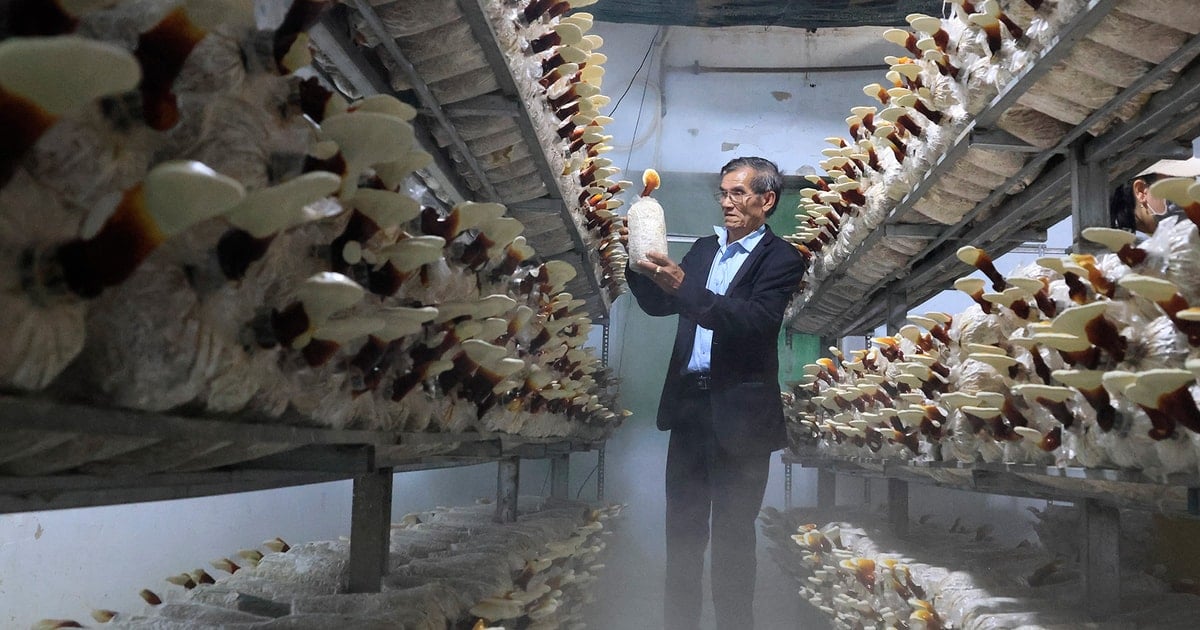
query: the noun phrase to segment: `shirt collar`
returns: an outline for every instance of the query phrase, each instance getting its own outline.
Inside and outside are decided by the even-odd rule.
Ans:
[[[724,250],[731,245],[740,245],[741,248],[748,253],[752,251],[757,245],[765,234],[766,230],[766,223],[746,236],[731,244],[726,242],[727,236],[727,229],[723,226],[713,226],[715,232],[718,238],[719,250]]]

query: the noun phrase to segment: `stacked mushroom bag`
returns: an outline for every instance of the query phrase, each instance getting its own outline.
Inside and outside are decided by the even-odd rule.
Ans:
[[[186,2],[127,2],[66,17],[59,32],[0,41],[0,95],[6,100],[0,216],[3,324],[14,331],[0,355],[0,386],[144,410],[201,410],[333,427],[458,431],[486,426],[502,432],[528,425],[538,436],[600,437],[617,424],[606,372],[592,352],[582,348],[591,322],[564,286],[576,271],[564,262],[539,263],[502,205],[467,202],[448,209],[421,205],[422,183],[413,173],[430,159],[413,144],[413,109],[388,95],[348,103],[312,79],[300,80],[289,72],[307,61],[304,31],[325,4],[296,0],[278,31],[257,31],[246,2],[193,0]],[[8,472],[47,473],[28,448]],[[29,31],[46,25],[17,10],[8,28]],[[138,451],[147,441],[137,438],[107,445],[116,451]]]
[[[908,261],[926,248],[931,237],[872,235],[883,220],[952,225],[958,223],[982,201],[997,193],[1008,195],[1022,190],[1038,173],[1026,164],[1031,154],[969,147],[948,157],[940,172],[902,214],[895,213],[896,205],[909,195],[978,113],[1040,57],[1056,37],[1087,3],[1075,0],[954,1],[949,19],[918,14],[908,15],[909,29],[890,29],[884,37],[903,48],[906,56],[885,58],[890,67],[884,82],[867,85],[863,91],[877,103],[851,109],[848,138],[828,138],[833,147],[823,150],[825,177],[811,176],[815,188],[805,192],[796,233],[788,237],[813,263],[806,295],[810,297],[835,270],[839,270],[838,291],[811,305],[802,295],[790,312],[808,306],[820,315],[832,319],[882,281],[905,276]],[[1178,67],[1134,95],[1121,92],[1180,48],[1197,29],[1194,9],[1180,0],[1123,0],[1071,47],[1062,61],[1022,92],[1016,103],[1001,113],[995,125],[1036,148],[1052,148],[1075,127],[1084,123],[1093,135],[1136,115],[1154,93],[1170,87]],[[869,236],[875,236],[861,258],[874,264],[842,266]],[[1120,95],[1126,104],[1105,118],[1091,115]],[[1154,43],[1141,46],[1135,42],[1149,39]]]
[[[1130,627],[1187,628],[1200,610],[1200,598],[1172,592],[1167,584],[1141,571],[1121,571],[1122,611],[1113,618],[1093,621],[1082,599],[1081,570],[1073,559],[1056,555],[1039,545],[1023,542],[1009,549],[990,539],[987,526],[971,529],[957,521],[947,530],[926,518],[911,525],[909,533],[903,540],[887,533],[887,522],[878,515],[858,512],[815,513],[810,510],[793,510],[783,514],[770,509],[763,514],[764,530],[772,544],[772,554],[785,573],[799,581],[801,597],[830,616],[837,628],[889,627],[932,628],[962,628],[1075,627],[1119,628]]]
[[[551,167],[561,173],[558,184],[577,229],[599,260],[602,271],[601,284],[612,300],[625,291],[626,253],[620,243],[621,222],[614,211],[624,203],[615,197],[631,185],[628,181],[614,179],[621,171],[604,155],[612,150],[611,137],[603,128],[613,120],[599,112],[612,100],[601,92],[607,56],[599,52],[604,43],[601,36],[589,33],[594,22],[591,14],[574,10],[593,4],[596,0],[531,0],[527,2],[489,4],[487,8],[497,40],[508,59],[522,97],[529,106],[533,126],[542,146],[559,148],[545,153],[551,158]]]
[[[1031,463],[1132,469],[1155,475],[1197,471],[1200,413],[1197,409],[1200,331],[1196,277],[1200,266],[1200,237],[1192,219],[1165,218],[1154,235],[1138,245],[1131,233],[1103,228],[1087,228],[1083,236],[1112,250],[1107,254],[1044,258],[1005,277],[998,272],[985,252],[971,246],[959,249],[959,257],[986,276],[961,278],[955,285],[976,302],[963,313],[912,315],[897,335],[873,339],[875,347],[805,366],[806,376],[790,392],[792,433],[798,444],[819,445],[833,454],[916,459]],[[1194,180],[1161,181],[1158,191],[1183,203],[1200,220]]]
[[[606,56],[599,52],[603,39],[591,33],[592,15],[574,10],[592,4],[595,0],[534,0],[485,3],[489,37],[493,35],[506,59],[541,146],[527,147],[524,133],[512,115],[447,114],[500,198],[512,202],[545,197],[548,193],[534,150],[543,150],[576,229],[590,248],[589,260],[598,260],[604,272],[600,282],[612,300],[624,291],[625,256],[619,240],[620,223],[613,211],[623,203],[613,197],[630,184],[612,179],[619,171],[603,154],[612,149],[603,128],[612,120],[598,111],[610,101],[600,92]],[[481,44],[465,14],[453,0],[421,0],[417,2],[389,3],[373,8],[389,37],[429,86],[434,98],[446,105],[500,91]],[[353,10],[350,15],[356,37],[372,48],[384,45],[366,17]],[[398,90],[410,89],[406,75],[389,54],[378,54]],[[476,190],[483,184],[472,170],[463,168],[461,173]],[[439,127],[432,132],[443,147],[453,143]]]
[[[212,565],[229,576],[216,580],[204,568],[170,577],[171,588],[141,591],[148,608],[137,615],[97,609],[92,615],[108,628],[159,629],[210,627],[261,629],[357,628],[440,629],[449,627],[536,628],[583,627],[581,607],[590,600],[589,587],[596,579],[606,526],[621,513],[620,505],[594,509],[578,502],[522,500],[522,513],[514,524],[494,523],[494,506],[485,504],[411,514],[392,526],[390,553],[382,593],[347,593],[349,542],[327,541],[290,546],[278,538],[263,544],[270,551],[242,550],[235,561],[225,557]],[[43,627],[82,627],[74,622],[48,619]],[[75,625],[49,625],[54,620]]]

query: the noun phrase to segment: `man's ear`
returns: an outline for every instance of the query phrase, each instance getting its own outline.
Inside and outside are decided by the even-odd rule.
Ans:
[[[764,203],[765,213],[769,215],[774,212],[776,204],[778,200],[775,191],[767,191],[764,195]]]

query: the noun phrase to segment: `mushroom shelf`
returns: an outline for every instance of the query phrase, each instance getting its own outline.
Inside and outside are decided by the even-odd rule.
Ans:
[[[513,458],[550,459],[597,448],[603,443],[600,435],[537,438],[492,432],[449,434],[343,430],[262,422],[261,417],[207,418],[100,408],[25,397],[0,396],[0,427],[7,439],[0,451],[0,513],[45,510],[185,498],[324,482],[375,474],[474,465]]]
[[[844,455],[834,455],[817,448],[793,447],[784,453],[782,460],[786,466],[798,465],[854,476],[895,480],[964,491],[1058,501],[1080,501],[1090,499],[1123,508],[1138,509],[1191,518],[1200,517],[1200,475],[1173,474],[1165,477],[1154,477],[1138,471],[1071,466],[1061,467],[1030,464],[941,461],[926,462]]]
[[[1153,184],[1154,190],[1177,201],[1189,216],[1165,218],[1153,236],[1138,244],[1131,233],[1107,228],[1086,228],[1082,237],[1110,248],[1110,253],[1046,257],[1002,277],[981,249],[965,245],[957,255],[979,267],[988,279],[967,277],[954,284],[976,302],[960,313],[913,314],[893,335],[872,338],[873,348],[834,353],[804,367],[805,374],[784,396],[792,446],[814,448],[828,455],[932,465],[1027,464],[1047,467],[1121,470],[1149,478],[1194,477],[1200,472],[1200,407],[1196,406],[1200,310],[1189,306],[1196,301],[1197,223],[1200,218],[1200,187],[1191,178],[1168,178]]]
[[[1026,240],[1038,240],[1047,228],[1073,212],[1078,226],[1107,225],[1106,182],[1121,180],[1200,133],[1200,111],[1194,106],[1200,93],[1200,28],[1192,4],[1182,0],[1092,0],[959,2],[946,19],[910,14],[910,28],[887,31],[886,38],[902,47],[883,83],[865,86],[875,106],[854,108],[848,120],[850,137],[832,139],[822,165],[827,174],[800,207],[801,228],[788,238],[812,258],[808,284],[789,309],[788,322],[792,330],[834,337],[875,329],[899,306],[917,304],[945,288],[962,270],[953,256],[960,245],[970,242],[999,256]]]
[[[609,149],[603,127],[610,119],[598,113],[609,98],[600,93],[605,57],[599,50],[604,40],[588,33],[592,17],[585,13],[563,14],[592,2],[582,0],[549,2],[427,0],[388,2],[355,0],[333,7],[314,31],[317,66],[345,95],[354,98],[377,93],[396,94],[418,107],[417,125],[425,147],[434,157],[441,195],[506,204],[509,215],[525,224],[524,236],[544,260],[565,260],[581,271],[566,289],[586,302],[587,310],[597,322],[606,320],[612,300],[624,291],[624,264],[611,211],[621,203],[611,197],[628,184],[616,182],[617,169],[602,154]]]
[[[835,628],[892,627],[926,628],[986,628],[1053,627],[1124,628],[1128,627],[1189,628],[1200,609],[1200,600],[1186,584],[1169,584],[1147,573],[1144,561],[1127,562],[1134,556],[1122,557],[1118,591],[1102,613],[1086,597],[1086,569],[1079,557],[1086,554],[1074,516],[1052,508],[1038,514],[1038,542],[1025,541],[1013,547],[1000,544],[990,536],[990,526],[966,527],[960,518],[949,526],[924,517],[903,536],[889,534],[887,521],[870,511],[837,508],[766,511],[762,517],[764,532],[772,545],[771,553],[785,574],[796,580],[803,600],[829,615]]]
[[[352,569],[349,559],[352,540],[316,541],[289,545],[279,537],[262,543],[267,550],[247,549],[212,563],[213,571],[198,569],[174,575],[139,592],[148,605],[140,612],[95,610],[92,617],[112,628],[218,627],[223,628],[344,628],[410,630],[433,628],[572,628],[584,621],[584,605],[593,600],[591,593],[606,545],[602,537],[620,512],[620,505],[596,509],[578,502],[539,499],[522,502],[520,519],[509,524],[492,521],[492,506],[484,504],[411,513],[391,525],[388,546],[376,561],[389,567],[382,593],[355,593],[348,590]],[[49,619],[40,627],[81,627],[77,622],[53,624]]]
[[[8,439],[0,449],[0,467],[14,496],[74,488],[113,489],[108,498],[81,493],[63,504],[190,496],[189,481],[204,481],[207,491],[290,483],[284,471],[351,476],[397,466],[443,465],[435,456],[499,458],[517,454],[509,445],[560,443],[567,452],[603,441],[621,422],[607,370],[585,344],[591,324],[583,300],[566,291],[579,265],[538,256],[502,204],[439,197],[433,157],[421,148],[417,109],[386,92],[348,100],[313,78],[308,33],[329,32],[321,18],[333,3],[308,0],[253,4],[194,1],[83,4],[50,20],[31,3],[15,3],[0,28],[0,323],[10,333],[0,344],[0,408]],[[580,118],[579,145],[593,149],[604,137]],[[156,493],[120,494],[139,485],[157,487]],[[607,190],[589,208],[607,213]],[[529,19],[539,35],[557,26]],[[117,481],[77,478],[80,472]]]

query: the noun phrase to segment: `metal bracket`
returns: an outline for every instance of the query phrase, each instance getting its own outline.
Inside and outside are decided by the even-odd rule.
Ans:
[[[985,149],[1029,153],[1037,153],[1042,150],[1033,146],[1005,131],[998,129],[981,129],[975,128],[970,133],[968,142],[971,147]]]
[[[560,212],[562,205],[562,200],[547,197],[542,197],[519,202],[515,202],[508,204],[508,210],[537,212],[556,213]]]
[[[442,107],[447,115],[456,117],[476,115],[489,116],[507,116],[516,117],[521,115],[520,105],[511,97],[492,94],[486,94]]]
[[[374,455],[374,447],[367,445],[308,445],[299,448],[246,462],[242,467],[246,469],[269,470],[283,470],[359,474],[375,470]]]
[[[928,224],[910,223],[891,223],[884,225],[884,235],[889,237],[912,238],[918,238],[927,239],[938,236],[941,232],[940,226]]]
[[[1186,143],[1174,141],[1160,144],[1152,143],[1148,143],[1138,147],[1126,153],[1128,155],[1144,156],[1152,158],[1156,160],[1165,159],[1188,159],[1192,157],[1194,153],[1192,143],[1188,142]]]

